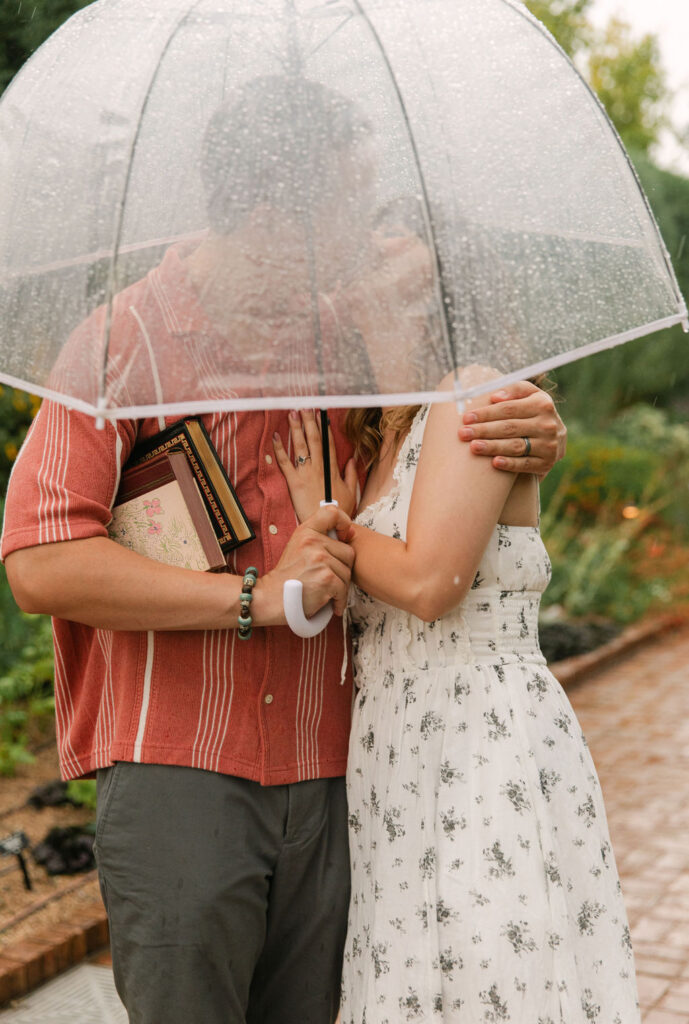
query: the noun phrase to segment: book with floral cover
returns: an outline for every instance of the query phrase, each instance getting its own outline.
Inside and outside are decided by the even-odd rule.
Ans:
[[[214,446],[202,422],[194,418],[186,418],[173,424],[153,437],[135,446],[125,470],[138,467],[150,462],[159,456],[173,451],[183,453],[195,480],[219,545],[225,557],[238,546],[254,539],[255,534],[245,514]]]
[[[125,469],[108,529],[109,536],[118,543],[147,557],[175,566],[203,571],[223,571],[227,569],[226,560],[217,538],[200,492],[185,455],[177,450],[160,454],[140,465]]]

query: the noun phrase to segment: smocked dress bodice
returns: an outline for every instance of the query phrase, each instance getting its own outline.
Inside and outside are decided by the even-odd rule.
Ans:
[[[550,562],[537,527],[518,527],[498,524],[493,532],[466,597],[453,611],[427,625],[411,614],[374,599],[357,587],[352,587],[349,610],[354,646],[355,679],[360,687],[381,670],[390,670],[395,665],[412,664],[419,667],[440,666],[462,662],[505,663],[522,660],[545,664],[538,643],[538,614],[541,596],[551,578]],[[393,474],[394,486],[391,492],[359,513],[356,522],[379,533],[405,540],[411,495],[429,410],[425,405],[418,412],[400,451]]]

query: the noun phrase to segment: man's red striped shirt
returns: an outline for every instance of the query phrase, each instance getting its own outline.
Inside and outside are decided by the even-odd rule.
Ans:
[[[339,685],[344,653],[342,621],[336,617],[318,638],[300,640],[286,627],[255,629],[249,642],[238,641],[236,630],[129,632],[96,629],[70,621],[54,620],[56,717],[61,768],[65,778],[81,777],[118,760],[191,766],[255,780],[270,785],[345,773],[351,702],[351,676]],[[148,438],[174,419],[121,420],[98,431],[91,417],[46,400],[15,463],[7,496],[1,557],[19,548],[106,535],[121,470],[136,440]],[[273,457],[272,434],[277,431],[288,440],[287,412],[274,411],[212,414],[203,419],[257,536],[234,553],[232,570],[240,574],[251,564],[263,575],[276,565],[297,523],[284,480]],[[177,251],[172,248],[159,268],[116,297],[110,346],[115,353],[145,352],[146,335],[164,343],[170,356],[157,366],[162,393],[173,389],[179,374],[203,376],[206,393],[213,374],[213,330],[197,301]],[[82,346],[85,359],[102,325],[102,309],[75,333],[70,358]],[[118,380],[116,359],[109,387],[121,387],[120,405],[133,404],[131,364]],[[335,414],[333,425],[339,465],[352,454]]]

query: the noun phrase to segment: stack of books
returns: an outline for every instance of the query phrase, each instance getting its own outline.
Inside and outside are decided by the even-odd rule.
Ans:
[[[182,420],[135,447],[123,471],[108,530],[111,539],[138,553],[171,565],[203,571],[227,571],[228,555],[240,545],[254,539],[255,535],[204,426],[199,420],[190,418]]]

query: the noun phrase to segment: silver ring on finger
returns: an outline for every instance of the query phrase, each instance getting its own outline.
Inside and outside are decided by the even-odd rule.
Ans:
[[[297,468],[306,464],[306,462],[311,460],[311,456],[298,455],[295,464]]]
[[[524,452],[522,453],[522,457],[526,457],[530,455],[532,449],[531,440],[527,437],[521,437],[524,442],[525,446]]]

